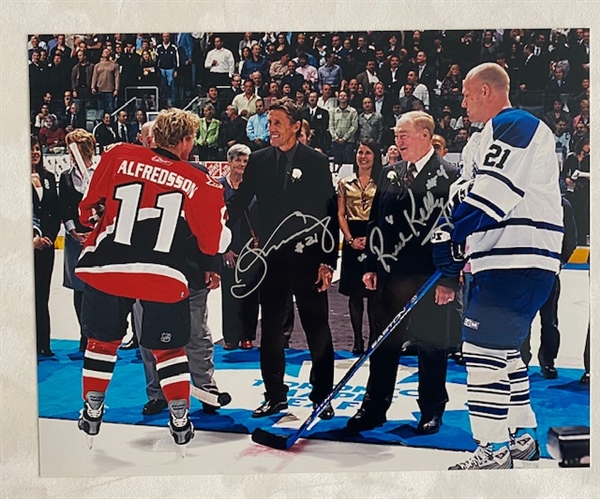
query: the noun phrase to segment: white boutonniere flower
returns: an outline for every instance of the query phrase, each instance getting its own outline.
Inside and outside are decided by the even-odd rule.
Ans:
[[[293,168],[291,172],[290,173],[291,178],[293,182],[300,180],[303,172],[298,168]]]
[[[394,171],[393,169],[389,171],[386,176],[390,182],[390,183],[394,185],[398,185],[398,176],[395,170]]]

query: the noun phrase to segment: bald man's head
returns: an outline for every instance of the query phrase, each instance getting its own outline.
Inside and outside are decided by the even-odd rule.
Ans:
[[[467,114],[472,122],[486,123],[504,109],[511,106],[509,99],[510,80],[505,70],[496,63],[484,63],[472,69],[467,75],[463,83],[463,96],[462,107],[467,110]]]
[[[482,84],[487,84],[500,92],[504,91],[508,95],[510,88],[510,79],[505,69],[496,63],[484,63],[473,68],[466,76],[465,80],[472,79]]]
[[[155,148],[156,146],[154,139],[153,129],[154,125],[154,121],[148,121],[142,125],[140,136],[140,140],[143,146],[149,148]]]

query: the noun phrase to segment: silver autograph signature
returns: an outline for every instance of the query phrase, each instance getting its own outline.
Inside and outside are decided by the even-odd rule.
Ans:
[[[267,272],[267,265],[266,258],[272,251],[277,250],[287,243],[307,233],[304,242],[297,243],[295,252],[302,253],[298,245],[299,244],[303,247],[317,244],[319,239],[316,232],[322,227],[321,248],[324,252],[328,253],[335,250],[335,239],[327,227],[332,217],[328,216],[320,220],[313,216],[294,211],[283,220],[273,232],[262,248],[254,248],[252,239],[248,241],[241,250],[236,263],[234,275],[235,284],[230,288],[233,296],[240,299],[249,295],[258,288],[266,276]],[[307,227],[276,243],[272,243],[280,230],[289,220],[300,218]],[[251,285],[242,281],[245,274],[249,273],[253,268],[259,274],[255,284]]]
[[[445,226],[453,227],[450,218],[451,211],[450,200],[446,201],[443,197],[437,199],[429,189],[423,199],[423,204],[418,210],[413,191],[408,188],[408,194],[410,198],[411,206],[409,210],[403,210],[402,214],[408,223],[410,230],[410,234],[405,234],[401,232],[398,235],[398,241],[394,246],[392,253],[383,253],[384,245],[383,234],[380,228],[376,227],[371,231],[368,242],[370,251],[376,255],[384,270],[389,273],[391,269],[389,262],[398,260],[398,255],[410,240],[421,235],[421,230],[428,225],[429,220],[436,211],[440,210],[430,229],[423,237],[421,241],[422,246],[426,244],[432,237],[435,231]],[[444,169],[440,166],[436,176],[441,176],[448,177]],[[439,221],[443,215],[446,221],[442,224],[438,225]]]

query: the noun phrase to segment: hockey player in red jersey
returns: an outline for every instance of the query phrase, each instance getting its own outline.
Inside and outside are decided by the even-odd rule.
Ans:
[[[125,143],[113,145],[104,152],[88,190],[79,205],[80,219],[83,224],[91,226],[90,218],[101,204],[105,209],[83,248],[75,273],[86,283],[82,305],[82,328],[88,340],[83,369],[83,393],[84,405],[78,427],[91,437],[98,434],[104,410],[104,398],[115,366],[117,349],[126,333],[128,315],[135,300],[139,299],[144,310],[141,344],[151,350],[155,358],[161,386],[170,410],[170,431],[177,445],[187,444],[195,434],[188,416],[190,384],[189,368],[184,348],[190,338],[190,321],[187,254],[195,243],[203,254],[212,255],[225,250],[230,243],[230,232],[224,225],[224,204],[221,184],[186,162],[191,151],[199,119],[196,115],[176,108],[159,112],[154,124],[155,150]]]

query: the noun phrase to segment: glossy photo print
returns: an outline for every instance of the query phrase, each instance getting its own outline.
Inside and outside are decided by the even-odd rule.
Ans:
[[[29,130],[34,278],[40,476],[47,477],[256,474],[415,471],[479,471],[493,469],[553,469],[590,467],[590,104],[590,28],[573,25],[569,28],[345,31],[181,32],[28,34],[27,42]]]

